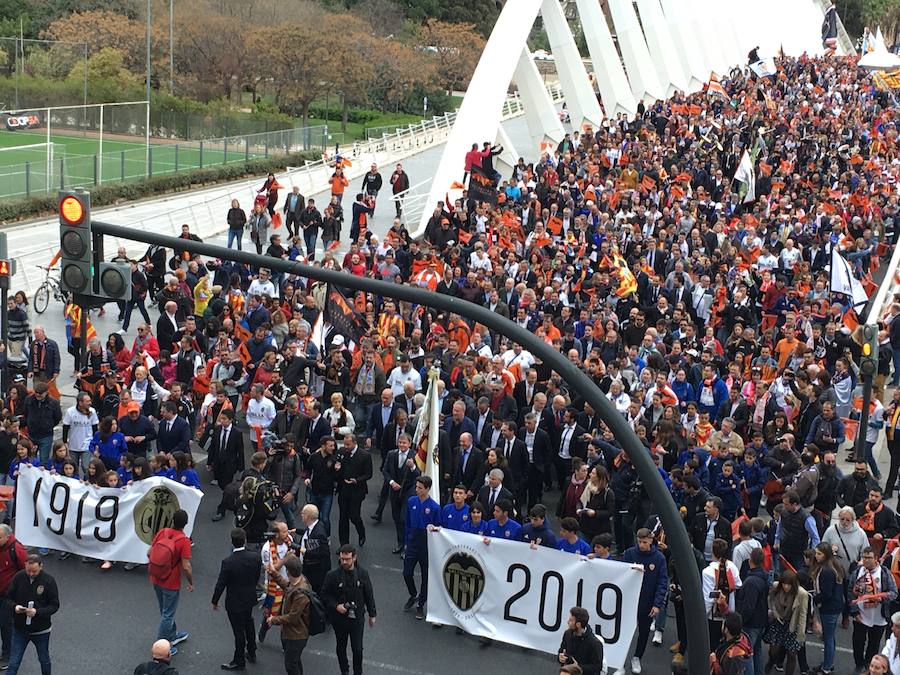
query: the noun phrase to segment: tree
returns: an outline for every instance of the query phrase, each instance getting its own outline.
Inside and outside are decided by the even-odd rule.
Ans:
[[[364,106],[368,101],[368,90],[366,85],[374,77],[373,63],[381,46],[388,41],[372,37],[367,25],[363,19],[349,14],[334,15],[333,20],[339,21],[342,27],[342,62],[332,74],[330,80],[335,90],[340,93],[342,106],[341,131],[346,133],[349,110],[351,106],[355,107]]]
[[[121,52],[111,47],[105,47],[90,57],[87,62],[83,60],[79,61],[73,66],[69,75],[69,80],[78,83],[84,82],[86,67],[89,98],[92,102],[103,102],[119,100],[123,93],[130,89],[139,90],[142,80],[124,68],[124,60]]]
[[[394,40],[384,40],[371,56],[372,76],[368,83],[368,96],[370,103],[380,110],[396,110],[404,97],[404,93],[417,83],[431,83],[435,71],[433,59],[423,59],[421,53],[406,45]]]
[[[478,35],[473,24],[461,23],[448,23],[441,21],[429,20],[422,25],[419,36],[421,47],[433,55],[436,60],[436,78],[441,87],[451,92],[466,87],[484,47],[485,41]]]
[[[248,72],[270,86],[275,96],[275,102],[284,110],[294,110],[300,114],[305,125],[309,117],[309,105],[320,95],[324,88],[330,86],[338,69],[347,65],[341,62],[341,46],[322,39],[323,35],[341,35],[340,26],[327,16],[322,22],[316,23],[306,21],[302,23],[284,22],[272,26],[256,27],[247,34],[246,41],[249,55]]]
[[[196,11],[192,6],[176,13],[176,67],[179,75],[190,81],[190,89],[193,95],[206,100],[223,96],[230,100],[236,86],[239,90],[247,80],[248,53],[245,40],[241,37],[242,21],[235,17],[216,14],[211,11]]]

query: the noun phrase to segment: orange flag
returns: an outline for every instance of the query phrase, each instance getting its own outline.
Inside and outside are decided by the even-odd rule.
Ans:
[[[843,319],[843,323],[851,332],[855,330],[859,325],[858,318],[855,311],[851,309],[844,313]]]

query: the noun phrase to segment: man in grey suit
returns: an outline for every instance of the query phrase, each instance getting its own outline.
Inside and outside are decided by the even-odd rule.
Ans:
[[[388,453],[385,461],[382,466],[382,474],[390,491],[389,496],[393,520],[395,524],[397,539],[397,546],[392,550],[392,554],[403,554],[405,538],[405,505],[415,488],[415,480],[421,473],[415,462],[416,452],[412,447],[412,439],[408,434],[404,433],[398,437],[398,447]]]

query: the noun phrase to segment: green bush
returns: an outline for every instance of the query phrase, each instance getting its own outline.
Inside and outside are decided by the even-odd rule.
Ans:
[[[323,105],[314,103],[309,106],[309,113],[310,117],[334,121],[340,121],[342,117],[342,109],[338,103],[327,108]],[[384,114],[375,110],[355,108],[348,109],[348,116],[347,121],[351,123],[365,125],[370,123],[380,118]]]
[[[320,159],[320,153],[306,152],[273,158],[259,159],[158,176],[119,184],[107,184],[90,189],[92,206],[105,206],[124,201],[133,201],[172,192],[196,188],[212,184],[233,181],[249,176],[263,176],[268,173],[282,171],[288,166],[299,166],[305,162]],[[0,201],[0,222],[6,223],[53,214],[59,206],[55,194],[41,197]]]

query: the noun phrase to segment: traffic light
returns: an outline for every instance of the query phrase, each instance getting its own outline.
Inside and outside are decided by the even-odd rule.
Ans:
[[[131,299],[131,269],[128,263],[101,262],[99,266],[98,273],[95,280],[98,286],[95,290],[95,295],[113,300],[127,301]]]
[[[14,272],[14,268],[10,260],[0,259],[0,289],[9,290],[10,286],[10,279]]]
[[[878,361],[878,329],[876,325],[867,325],[862,326],[862,336],[860,371],[862,375],[873,379],[877,371]]]
[[[88,192],[79,189],[59,191],[60,244],[61,248],[61,285],[63,290],[78,294],[92,294],[92,255],[90,197]]]

